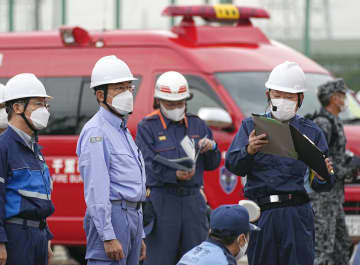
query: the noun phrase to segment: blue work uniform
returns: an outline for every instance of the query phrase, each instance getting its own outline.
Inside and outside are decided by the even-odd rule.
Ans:
[[[155,155],[158,154],[168,159],[187,157],[179,142],[187,135],[195,141],[197,147],[199,140],[206,136],[212,140],[212,132],[200,118],[191,114],[186,114],[184,119],[179,122],[172,121],[163,116],[159,109],[146,117],[138,124],[136,142],[142,151],[145,161],[147,176],[146,184],[151,193],[148,199],[152,204],[155,214],[155,225],[145,240],[147,247],[147,257],[144,262],[145,265],[153,265],[157,264],[168,265],[176,264],[182,255],[206,239],[208,232],[208,223],[206,215],[206,203],[200,192],[200,188],[203,183],[203,176],[204,170],[213,170],[217,168],[222,157],[217,147],[200,155],[196,163],[196,172],[190,181],[178,181],[176,175],[176,170],[161,164],[154,160]]]
[[[48,243],[53,237],[46,223],[46,218],[54,212],[54,207],[51,201],[51,191],[52,183],[49,171],[42,154],[40,151],[41,147],[29,135],[15,127],[9,125],[5,132],[0,135],[0,243],[6,243],[7,257],[7,265],[48,265]]]
[[[195,247],[185,254],[176,265],[236,265],[237,263],[235,258],[229,251],[225,246],[220,243],[210,239],[208,239],[199,245]]]
[[[254,127],[253,119],[249,118],[244,120],[227,153],[225,165],[229,171],[241,176],[247,176],[247,181],[244,190],[246,197],[257,202],[260,206],[266,205],[257,224],[262,230],[251,236],[247,253],[250,265],[260,264],[267,265],[280,265],[284,264],[301,265],[312,265],[314,260],[314,222],[313,213],[304,185],[304,177],[309,174],[308,168],[302,161],[259,152],[254,155],[247,154],[248,138]],[[323,153],[327,153],[328,149],[326,139],[320,128],[311,121],[297,115],[288,122],[313,141]],[[317,191],[327,191],[331,189],[334,183],[334,177],[330,176],[329,181],[322,181],[316,177],[312,179],[311,188]],[[269,195],[278,195],[282,198],[287,197],[284,203],[272,202],[273,197]],[[271,117],[273,116],[269,113],[264,116]]]
[[[84,182],[84,194],[87,207],[84,224],[87,240],[86,258],[89,264],[117,264],[138,265],[143,234],[141,202],[145,200],[146,189],[145,184],[146,180],[144,162],[141,154],[126,126],[126,122],[101,106],[99,111],[87,122],[82,130],[78,141],[77,152],[79,159],[79,169]],[[125,257],[118,262],[111,260],[106,254],[104,248],[104,241],[116,239],[121,243]]]

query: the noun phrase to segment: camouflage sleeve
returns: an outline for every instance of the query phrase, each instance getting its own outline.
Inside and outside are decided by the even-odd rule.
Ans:
[[[330,121],[327,118],[323,117],[316,117],[318,118],[314,119],[314,123],[316,123],[320,128],[323,132],[326,138],[328,144],[330,143],[331,139],[332,129],[332,125]]]
[[[334,157],[332,153],[329,157],[333,163],[335,174],[337,180],[342,180],[346,177],[351,174],[351,168],[347,167],[348,166],[344,163],[345,159],[343,158],[344,154],[341,154],[340,157],[335,156]],[[314,120],[314,121],[322,130],[323,131],[328,143],[329,144],[331,140],[332,134],[332,125],[330,121],[327,118],[323,117],[319,117],[315,119]],[[329,151],[331,147],[329,145],[329,149]]]

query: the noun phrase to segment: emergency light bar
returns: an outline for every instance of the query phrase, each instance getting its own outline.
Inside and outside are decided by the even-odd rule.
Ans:
[[[84,29],[80,27],[61,27],[60,30],[61,39],[65,45],[73,45],[86,46],[92,43],[92,39],[88,32]]]
[[[251,17],[252,18],[270,18],[269,13],[265,10],[260,8],[246,7],[242,7],[229,4],[220,4],[212,6],[203,5],[195,6],[170,6],[165,9],[161,14],[172,17],[179,16],[183,16],[185,20],[187,19],[192,20],[192,17],[197,16],[202,18],[207,21],[216,22],[225,22],[227,23],[249,21]]]

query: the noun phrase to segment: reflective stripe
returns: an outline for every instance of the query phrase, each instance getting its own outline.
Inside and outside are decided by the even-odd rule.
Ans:
[[[1,177],[0,178],[0,183],[5,183],[5,179]]]
[[[49,200],[51,199],[51,195],[43,194],[38,192],[34,192],[25,190],[18,190],[19,194],[20,194],[26,197],[39,198],[37,199]]]

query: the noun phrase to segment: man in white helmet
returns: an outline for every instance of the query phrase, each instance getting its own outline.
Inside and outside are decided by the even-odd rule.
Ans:
[[[23,73],[12,77],[6,84],[4,99],[9,122],[8,127],[0,136],[0,265],[47,265],[52,254],[50,246],[52,235],[47,227],[46,218],[54,212],[54,207],[51,201],[51,191],[52,187],[50,174],[44,158],[40,151],[41,147],[37,144],[37,131],[46,128],[50,114],[47,101],[50,97],[46,92],[45,88],[35,75],[30,73]]]
[[[99,111],[86,123],[81,132],[77,146],[77,154],[79,158],[79,166],[81,175],[84,181],[84,192],[87,209],[84,224],[87,240],[86,258],[89,265],[97,264],[116,265],[137,265],[145,256],[146,248],[142,239],[144,235],[142,224],[142,215],[141,202],[145,200],[145,171],[144,162],[140,151],[136,145],[126,125],[128,116],[133,110],[133,88],[132,81],[136,80],[125,62],[113,55],[103,57],[98,60],[93,68],[90,87],[94,89],[97,102],[100,106]]]
[[[152,204],[153,208],[152,216],[154,220],[150,220],[149,231],[147,231],[146,243],[148,250],[144,265],[171,265],[176,264],[182,255],[206,239],[208,234],[208,223],[206,215],[206,204],[199,188],[203,185],[203,178],[204,170],[215,170],[219,165],[221,156],[211,131],[201,119],[195,115],[186,112],[186,102],[190,97],[189,86],[184,76],[177,72],[171,71],[162,74],[157,80],[154,95],[155,103],[159,108],[142,120],[139,124],[137,130],[136,142],[141,149],[145,160],[147,176],[148,199],[145,208]],[[185,157],[185,152],[180,143],[186,135],[195,142],[196,151],[201,151],[194,167],[190,170],[177,170],[160,163],[154,157],[159,155],[167,159],[175,159]],[[147,213],[144,212],[146,220]]]
[[[262,214],[256,224],[262,229],[251,237],[247,253],[249,265],[276,265],[281,264],[304,265],[313,265],[314,259],[314,220],[313,213],[304,184],[304,175],[307,179],[311,175],[311,185],[314,190],[321,191],[327,191],[331,189],[334,183],[334,176],[329,173],[333,170],[329,159],[325,160],[328,168],[329,176],[320,176],[307,167],[302,161],[263,153],[260,151],[269,142],[265,134],[257,135],[254,129],[254,124],[252,118],[247,118],[243,122],[226,155],[225,165],[231,172],[240,176],[247,176],[247,182],[245,186],[245,197],[254,201],[260,206]],[[289,123],[313,141],[323,153],[328,153],[328,148],[326,139],[320,128],[311,121],[295,114],[303,102],[305,87],[305,75],[299,65],[293,62],[284,62],[273,69],[265,85],[268,89],[266,93],[271,112],[263,115],[266,117],[273,118],[281,122]]]
[[[8,125],[8,120],[7,118],[8,116],[6,112],[4,99],[5,97],[5,86],[2,84],[0,84],[0,135],[3,131],[4,132]]]

